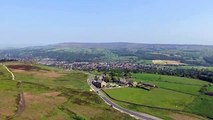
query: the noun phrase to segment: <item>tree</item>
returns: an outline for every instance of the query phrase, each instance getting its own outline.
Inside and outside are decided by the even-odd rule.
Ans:
[[[96,80],[98,80],[98,76],[96,75],[94,78],[94,80],[98,81]]]
[[[105,83],[106,82],[109,82],[112,78],[107,74],[104,78]]]

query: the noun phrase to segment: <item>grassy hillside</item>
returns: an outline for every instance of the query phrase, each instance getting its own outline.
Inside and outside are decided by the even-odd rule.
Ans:
[[[1,97],[0,102],[0,119],[4,119],[8,116],[12,116],[16,110],[16,100],[18,92],[17,93],[16,86],[16,82],[11,80],[11,76],[7,70],[1,65],[0,66],[0,99]]]
[[[102,120],[115,119],[128,120],[133,118],[125,114],[123,114],[113,109],[108,106],[94,93],[89,91],[86,80],[88,76],[83,73],[75,71],[65,71],[38,65],[22,64],[11,63],[7,63],[7,65],[16,77],[16,81],[11,80],[10,78],[5,78],[6,80],[1,79],[0,90],[0,119],[4,119],[8,116],[13,116],[16,112],[17,107],[18,105],[17,100],[18,91],[22,90],[24,94],[25,104],[26,104],[23,112],[21,112],[19,116],[15,116],[14,119],[17,120],[33,119],[40,120],[73,120],[71,119],[79,120],[88,119],[97,120],[104,119]],[[21,85],[21,89],[17,90],[16,87],[16,82],[18,80],[22,81]],[[2,78],[9,72],[4,72],[0,77]],[[0,70],[5,71],[2,67]]]
[[[172,60],[191,65],[208,66],[213,65],[212,61],[213,51],[213,46],[191,45],[167,45],[151,44],[129,43],[63,43],[49,46],[35,47],[31,47],[18,49],[0,50],[0,56],[9,56],[12,58],[24,59],[25,58],[52,58],[57,60],[73,62],[76,61],[91,61],[95,62],[99,61],[100,62],[123,61],[127,61],[135,63],[146,64],[152,64],[151,60],[163,60],[167,60],[167,62]]]

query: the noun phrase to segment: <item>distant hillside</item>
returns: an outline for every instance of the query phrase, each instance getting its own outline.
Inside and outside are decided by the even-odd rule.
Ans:
[[[117,61],[121,62],[127,61],[135,63],[150,64],[152,60],[174,60],[179,61],[183,63],[194,65],[213,65],[212,59],[213,57],[213,46],[195,45],[181,45],[159,44],[153,44],[131,43],[122,43],[116,42],[118,43],[63,43],[45,46],[29,47],[25,48],[15,49],[0,50],[0,59],[33,59],[52,58],[61,61],[67,61],[71,62],[78,61],[90,61],[97,62],[102,61],[100,62],[107,61]]]
[[[69,47],[74,48],[102,48],[113,49],[117,49],[124,48],[131,49],[148,48],[146,49],[158,48],[175,49],[181,49],[179,48],[186,49],[200,49],[209,48],[213,48],[213,46],[201,45],[184,45],[168,44],[151,44],[135,43],[119,42],[113,42],[111,43],[61,43],[53,45],[50,46],[53,47],[57,47],[66,48],[64,47],[69,48]]]

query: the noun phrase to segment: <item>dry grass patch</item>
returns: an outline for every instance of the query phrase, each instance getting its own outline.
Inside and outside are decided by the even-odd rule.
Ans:
[[[16,102],[17,92],[13,91],[0,91],[0,99],[1,97],[0,102],[0,116],[12,116],[14,113],[16,109]]]
[[[62,77],[64,74],[62,73],[57,72],[53,71],[47,71],[43,70],[37,71],[28,71],[17,69],[12,69],[12,71],[16,74],[17,73],[27,75],[33,76],[40,79],[48,78],[49,79],[54,79]]]
[[[7,65],[9,68],[14,69],[23,70],[27,71],[32,70],[40,70],[40,68],[32,65],[23,65],[19,64],[21,65]]]
[[[49,117],[49,120],[65,120],[64,116],[51,116],[53,117]]]
[[[36,95],[29,92],[25,92],[24,94],[26,103],[26,107],[23,113],[18,117],[16,118],[19,120],[27,119],[32,120],[37,120],[42,118],[47,114],[50,112],[59,105],[60,105],[66,101],[67,100],[63,97],[57,95],[61,94],[58,92],[49,92],[38,94],[40,95],[36,94]]]
[[[183,65],[184,63],[179,62],[181,61],[168,60],[152,60],[153,64],[164,65]]]
[[[80,114],[84,116],[91,117],[99,115],[101,115],[103,111],[94,107],[82,105],[73,104],[71,107],[70,109],[69,107],[70,110],[78,114]]]
[[[9,68],[15,73],[23,73],[23,74],[35,76],[41,78],[58,78],[64,75],[64,74],[57,72],[53,71],[45,70],[39,67],[31,65],[25,65],[19,64],[17,65],[8,65]]]
[[[58,72],[52,71],[43,71],[43,70],[39,72],[34,73],[37,75],[37,76],[51,78],[58,78],[64,75],[64,74]]]

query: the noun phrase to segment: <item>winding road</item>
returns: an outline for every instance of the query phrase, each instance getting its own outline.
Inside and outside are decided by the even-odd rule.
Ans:
[[[163,120],[161,119],[156,117],[143,113],[137,112],[130,110],[127,109],[122,107],[115,103],[102,92],[99,88],[95,87],[92,83],[93,77],[90,77],[87,81],[90,86],[90,88],[100,96],[105,102],[107,104],[111,106],[115,109],[123,113],[125,113],[137,119],[142,120]]]

